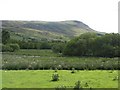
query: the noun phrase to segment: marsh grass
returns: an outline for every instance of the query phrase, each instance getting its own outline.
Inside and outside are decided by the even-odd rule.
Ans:
[[[20,50],[20,51],[9,53],[3,53],[2,60],[3,58],[3,64],[2,68],[4,69],[11,70],[23,70],[27,69],[34,70],[55,69],[68,70],[72,69],[73,67],[77,70],[97,70],[95,69],[104,70],[118,70],[120,67],[118,64],[118,59],[116,58],[110,58],[94,57],[73,57],[59,56],[59,54],[54,53],[50,50]]]

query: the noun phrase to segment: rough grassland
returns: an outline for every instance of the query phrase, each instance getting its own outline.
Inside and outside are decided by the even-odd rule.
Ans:
[[[63,86],[63,85],[67,87],[68,88],[73,88],[78,80],[81,81],[81,84],[83,88],[117,88],[118,86],[118,81],[117,77],[118,75],[118,71],[116,70],[76,70],[75,73],[72,74],[70,70],[58,70],[58,72],[57,72],[59,75],[60,76],[59,81],[52,81],[52,74],[56,72],[55,71],[49,69],[54,69],[54,67],[62,66],[60,67],[64,68],[69,69],[74,67],[75,69],[77,68],[84,69],[89,68],[93,69],[98,67],[102,67],[107,68],[112,67],[110,66],[118,67],[118,59],[116,58],[111,58],[91,57],[66,57],[62,56],[59,54],[54,53],[50,50],[19,50],[19,51],[7,53],[3,53],[2,58],[2,66],[4,70],[3,71],[0,71],[0,73],[2,72],[2,87],[5,88],[54,88]],[[29,69],[28,66],[31,65],[32,67],[32,69],[37,69],[35,70],[28,70]],[[20,70],[20,68],[23,68],[27,70],[25,70]],[[5,70],[7,69],[14,69],[12,70]],[[87,87],[85,84],[86,82],[88,85]],[[46,68],[48,70],[42,70]],[[18,70],[13,70],[16,69]],[[0,80],[1,82],[1,77]]]
[[[118,71],[104,70],[97,70],[89,71],[91,70],[85,71],[87,70],[79,71],[75,71],[77,72],[72,74],[71,71],[67,70],[58,70],[57,74],[58,73],[60,77],[59,81],[51,81],[52,79],[52,75],[54,72],[54,70],[6,70],[2,71],[2,87],[5,88],[54,88],[59,87],[63,85],[69,87],[74,87],[76,82],[80,79],[82,87],[86,88],[116,88],[118,87],[118,80],[115,80],[115,79],[118,75]],[[86,87],[85,86],[86,81],[88,84],[88,86]]]
[[[97,69],[114,70],[118,70],[118,58],[111,58],[95,57],[71,57],[61,56],[61,54],[53,53],[52,50],[33,50],[27,49],[29,50],[20,50],[15,52],[3,53],[2,58],[2,69],[15,70],[22,70],[20,69],[24,70],[30,68],[28,69],[36,70],[51,69],[49,68],[54,69],[56,68],[61,69],[68,70],[72,68],[74,68],[80,70],[86,69],[93,70]]]

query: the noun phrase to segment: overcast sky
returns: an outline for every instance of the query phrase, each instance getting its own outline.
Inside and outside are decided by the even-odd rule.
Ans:
[[[74,20],[78,20],[88,25],[93,29],[98,31],[110,33],[114,32],[118,32],[118,1],[120,0],[0,0],[0,20],[26,20],[51,21],[55,21]]]

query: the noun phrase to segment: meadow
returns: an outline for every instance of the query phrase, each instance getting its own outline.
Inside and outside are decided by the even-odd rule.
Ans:
[[[78,80],[81,82],[81,86],[84,88],[118,88],[118,80],[116,78],[118,75],[118,71],[114,71],[108,70],[109,71],[103,70],[96,70],[92,71],[85,70],[81,71],[76,71],[75,73],[71,73],[71,71],[69,70],[58,70],[57,72],[59,75],[59,80],[57,81],[52,81],[52,75],[54,72],[54,70],[28,70],[30,71],[22,70],[5,70],[1,72],[3,77],[2,79],[3,83],[2,87],[5,88],[58,88],[63,87],[70,88],[74,88],[75,84]],[[87,82],[87,86],[86,84]]]
[[[84,88],[118,88],[118,63],[118,58],[113,58],[93,57],[68,57],[57,53],[53,53],[52,50],[39,50],[29,49],[27,50],[23,49],[18,51],[12,52],[3,52],[2,61],[2,69],[0,72],[2,72],[2,87],[5,88],[57,88],[74,88],[77,81],[80,81],[81,83],[80,85]],[[52,76],[54,73],[58,73],[59,77],[59,80],[57,81],[52,81]],[[71,72],[74,67],[74,73],[71,73]]]
[[[73,56],[69,57],[60,55],[62,54],[53,53],[52,50],[33,50],[35,49],[31,50],[30,49],[28,50],[22,50],[14,52],[4,53],[3,52],[2,61],[3,61],[2,64],[2,69],[9,70],[22,70],[27,69],[34,70],[55,69],[55,68],[65,70],[69,70],[73,68],[77,69],[78,70],[99,70],[97,69],[102,70],[118,70],[119,66],[118,65],[118,58],[111,58],[95,57],[71,57]]]

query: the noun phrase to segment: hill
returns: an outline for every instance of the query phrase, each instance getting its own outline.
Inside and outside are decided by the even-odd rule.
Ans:
[[[72,20],[69,20],[65,21],[54,22],[38,21],[2,21],[2,26],[3,30],[6,29],[10,32],[11,36],[12,39],[23,40],[21,39],[32,40],[54,40],[52,39],[57,40],[68,40],[73,37],[78,36],[83,33],[90,32],[94,32],[98,33],[98,32],[92,29],[87,25],[80,21]]]

